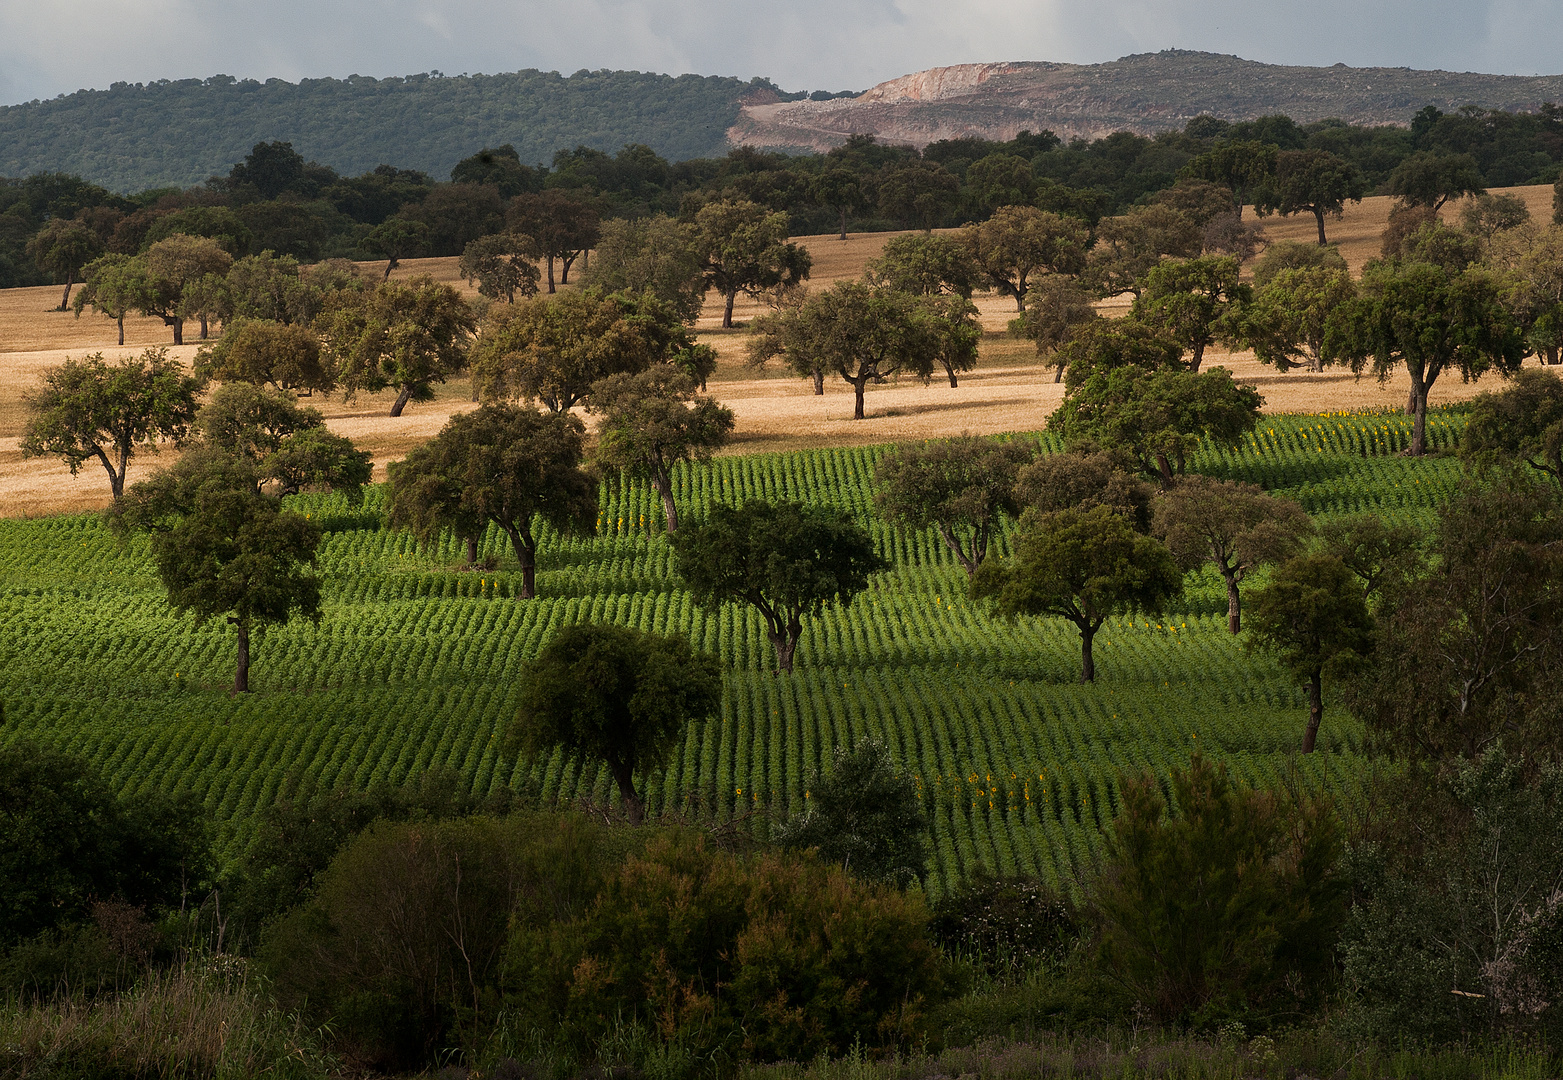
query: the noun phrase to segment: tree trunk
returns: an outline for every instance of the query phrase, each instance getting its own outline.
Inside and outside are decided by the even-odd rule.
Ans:
[[[124,319],[124,315],[120,315],[117,319],[118,335],[118,345],[123,346],[125,342]]]
[[[561,266],[560,285],[568,285],[568,275],[576,255],[561,255]]]
[[[950,388],[957,388],[958,384],[957,371],[951,366],[945,365],[949,381]]]
[[[237,634],[237,657],[233,693],[249,693],[250,645],[248,619],[231,617],[228,620],[236,626]]]
[[[1065,371],[1065,364],[1060,362],[1055,365],[1055,384],[1060,383]]]
[[[552,294],[556,292],[554,270],[554,256],[550,253],[546,257],[548,293]]]
[[[96,448],[97,455],[108,474],[111,482],[111,490],[113,499],[117,502],[123,494],[126,473],[128,466],[128,454],[122,451],[119,455],[120,462],[117,470],[105,452],[100,448]]]
[[[173,345],[180,346],[184,345],[183,338],[184,320],[180,317],[176,317],[172,322],[173,334]]]
[[[536,594],[535,567],[536,545],[528,529],[523,530],[514,526],[508,526],[505,530],[511,539],[513,551],[521,567],[523,576],[520,599],[534,599]]]
[[[865,418],[864,404],[866,383],[870,375],[862,374],[854,379],[850,378],[846,380],[853,385],[855,394],[855,409],[853,419],[860,420]]]
[[[1315,209],[1314,214],[1316,218],[1318,239],[1319,246],[1326,246],[1327,244],[1325,229],[1325,215],[1323,209]]]
[[[609,762],[608,764],[620,794],[622,806],[632,825],[642,824],[644,813],[644,804],[633,785],[633,770],[627,765],[617,762]]]
[[[1158,452],[1156,456],[1157,468],[1163,488],[1170,488],[1174,482],[1174,473],[1166,454]]]
[[[478,542],[476,537],[467,537],[465,542],[466,546],[466,560],[468,568],[476,565],[478,561]]]
[[[209,329],[207,316],[203,313],[199,319],[200,331],[199,336],[202,341],[207,340],[209,335]]]
[[[1310,673],[1308,690],[1309,704],[1309,720],[1302,746],[1302,753],[1307,754],[1314,752],[1318,730],[1322,719],[1322,674],[1320,669],[1316,668]]]
[[[410,400],[412,389],[411,385],[409,384],[402,387],[392,407],[389,415],[394,418],[401,416],[404,409]]]
[[[955,556],[966,572],[969,579],[974,576],[981,558],[976,549],[976,544],[974,536],[974,550],[970,556],[964,550],[949,527],[943,524],[937,524],[936,530],[948,548]]]
[[[847,232],[847,212],[845,206],[839,208],[840,240],[845,241],[848,239]]]
[[[816,396],[823,396],[825,392],[824,387],[824,374],[823,370],[816,370],[812,375],[814,386],[814,392]]]
[[[1226,583],[1228,603],[1228,622],[1229,632],[1234,635],[1240,634],[1241,628],[1241,600],[1237,576],[1235,572],[1222,569],[1222,573]]]
[[[666,530],[669,534],[676,533],[679,524],[677,507],[673,497],[670,479],[664,470],[658,467],[653,477],[653,484],[662,501],[665,516]]]
[[[388,259],[382,279],[384,281],[389,279],[390,274],[399,263],[399,259],[394,256]]]
[[[72,290],[74,282],[73,273],[68,272],[61,304],[57,310],[62,311],[68,310],[70,294]]]
[[[1082,684],[1093,683],[1095,677],[1093,647],[1094,637],[1097,627],[1087,624],[1079,625],[1081,643],[1082,671],[1080,680]]]
[[[733,324],[733,311],[737,293],[737,289],[732,289],[726,292],[724,314],[722,324],[723,328],[732,328]]]
[[[1193,349],[1190,371],[1196,374],[1200,371],[1205,348],[1205,344],[1196,344]]]
[[[1418,457],[1424,456],[1426,452],[1426,420],[1427,396],[1425,388],[1421,393],[1417,395],[1413,429],[1412,443],[1410,450],[1411,456]]]
[[[789,673],[793,671],[795,653],[801,634],[801,624],[793,622],[785,633],[779,634],[768,632],[768,636],[776,650],[778,671]]]

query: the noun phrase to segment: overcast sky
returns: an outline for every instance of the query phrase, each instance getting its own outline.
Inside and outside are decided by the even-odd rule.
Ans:
[[[1143,0],[511,0],[0,0],[0,103],[11,103],[109,84],[224,74],[257,78],[485,72],[603,68],[769,77],[788,90],[856,89],[921,68],[977,61],[1044,60],[1088,63],[1172,47],[1223,52],[1272,63],[1382,65],[1520,74],[1554,74],[1563,68],[1563,0]]]

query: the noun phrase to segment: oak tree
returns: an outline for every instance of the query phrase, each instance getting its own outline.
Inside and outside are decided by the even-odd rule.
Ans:
[[[966,226],[961,237],[973,260],[994,288],[1002,294],[1015,297],[1018,311],[1023,312],[1032,277],[1050,274],[1076,274],[1085,268],[1089,233],[1084,224],[1076,219],[1026,206],[1002,207],[985,222]]]
[[[590,265],[581,273],[581,286],[603,292],[648,293],[671,305],[686,324],[693,324],[700,315],[705,293],[701,257],[697,249],[694,226],[661,214],[632,220],[614,219],[604,222]]]
[[[1366,191],[1366,181],[1355,165],[1325,149],[1281,150],[1276,156],[1274,173],[1259,186],[1255,201],[1255,212],[1262,217],[1274,212],[1284,216],[1304,212],[1315,216],[1319,247],[1326,245],[1325,219],[1327,215],[1342,216],[1346,202],[1360,202]]]
[[[1031,288],[1032,303],[1024,313],[1009,323],[1009,333],[1033,340],[1038,354],[1055,368],[1055,383],[1062,380],[1067,361],[1060,350],[1071,339],[1077,328],[1100,318],[1087,293],[1072,278],[1050,275]]]
[[[868,263],[865,269],[865,279],[874,286],[917,295],[953,294],[968,299],[978,284],[980,273],[965,245],[948,235],[896,235],[886,241],[879,256]]]
[[[597,243],[600,235],[600,221],[596,200],[585,194],[557,189],[523,193],[512,198],[506,209],[505,220],[510,232],[531,237],[536,245],[535,249],[546,262],[547,293],[556,293],[554,268],[557,259],[561,269],[559,283],[567,284],[570,268],[578,257]]]
[[[144,296],[150,287],[146,262],[143,258],[114,253],[110,253],[95,260],[84,268],[82,286],[72,304],[78,318],[86,306],[116,321],[119,345],[124,346],[124,320],[127,315],[145,306]]]
[[[332,391],[336,385],[335,373],[316,333],[307,325],[281,323],[257,319],[239,319],[227,324],[219,341],[200,348],[195,360],[195,371],[203,378],[227,382],[238,381],[309,393]]]
[[[1501,391],[1480,394],[1472,403],[1461,445],[1462,455],[1480,462],[1493,459],[1519,460],[1556,481],[1563,484],[1563,378],[1548,370],[1523,369],[1514,374],[1509,385]]]
[[[75,282],[86,266],[103,254],[104,246],[98,234],[81,222],[57,217],[52,219],[27,243],[26,250],[33,258],[39,270],[52,275],[57,281],[63,278],[65,284],[64,293],[58,311],[69,310],[70,293]]]
[[[1252,289],[1240,280],[1238,260],[1228,256],[1203,256],[1185,261],[1161,263],[1146,273],[1142,289],[1131,308],[1134,317],[1167,334],[1190,354],[1189,369],[1196,373],[1200,370],[1205,349],[1216,342],[1236,340],[1240,334],[1242,313],[1251,297]]]
[[[513,304],[517,293],[524,297],[536,295],[541,272],[531,258],[537,247],[530,237],[509,233],[479,237],[467,245],[458,263],[458,271],[469,284],[477,282],[479,295]]]
[[[723,328],[731,328],[734,303],[739,292],[754,297],[774,288],[791,289],[808,278],[812,262],[807,250],[788,241],[788,215],[784,212],[773,212],[751,201],[721,201],[706,204],[695,216],[695,249],[700,259],[707,288],[715,289],[724,299]]]
[[[295,395],[243,382],[220,385],[197,414],[195,426],[201,437],[201,445],[215,448],[253,464],[258,491],[273,483],[279,495],[295,494],[304,489],[330,490],[345,494],[350,503],[362,502],[362,488],[372,476],[371,456],[355,448],[350,438],[330,432],[320,411],[299,405]]]

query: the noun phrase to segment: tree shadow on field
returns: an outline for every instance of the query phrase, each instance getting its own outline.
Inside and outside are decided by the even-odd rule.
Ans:
[[[1012,399],[991,399],[987,400],[967,400],[944,403],[931,403],[891,407],[880,411],[868,411],[866,418],[870,420],[887,417],[901,417],[962,410],[1001,407],[1012,407],[1017,403]]]

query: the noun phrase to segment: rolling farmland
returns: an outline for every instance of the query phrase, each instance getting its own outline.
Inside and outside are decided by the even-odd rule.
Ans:
[[[1225,594],[1215,576],[1193,576],[1178,610],[1159,618],[1113,619],[1098,637],[1096,686],[1077,685],[1078,638],[1062,620],[995,621],[966,597],[964,574],[932,534],[898,534],[872,516],[872,467],[883,446],[719,458],[675,475],[681,506],[765,496],[837,504],[867,523],[891,567],[853,604],[807,625],[794,676],[777,676],[759,618],[746,609],[699,610],[678,585],[654,496],[645,487],[604,488],[597,535],[576,541],[543,536],[536,601],[517,601],[508,544],[491,528],[484,549],[498,569],[462,571],[454,540],[432,551],[381,527],[382,489],[356,508],[333,496],[299,496],[293,504],[322,523],[323,619],[268,633],[258,644],[252,696],[230,698],[233,637],[217,622],[198,630],[169,612],[141,539],[121,546],[94,515],[0,520],[0,741],[22,732],[89,755],[127,793],[152,788],[195,793],[218,821],[229,856],[245,843],[244,823],[296,774],[330,786],[398,782],[431,765],[451,766],[479,793],[507,784],[550,800],[610,799],[607,770],[559,758],[516,764],[497,752],[523,666],[558,625],[604,619],[687,636],[720,657],[727,675],[722,716],[687,729],[681,751],[649,784],[648,808],[720,823],[758,810],[782,815],[807,805],[807,776],[838,746],[875,734],[918,776],[933,828],[936,891],[974,863],[1065,880],[1084,864],[1114,808],[1121,769],[1165,771],[1201,748],[1251,782],[1275,782],[1293,768],[1306,783],[1349,795],[1361,774],[1361,730],[1338,709],[1327,712],[1317,755],[1298,758],[1304,698],[1269,660],[1251,655],[1225,629]],[[1271,416],[1235,451],[1204,450],[1190,467],[1293,495],[1314,515],[1366,510],[1424,522],[1460,475],[1452,458],[1402,459],[1411,420],[1395,413]],[[1429,417],[1431,445],[1449,448],[1462,420],[1440,412]]]

